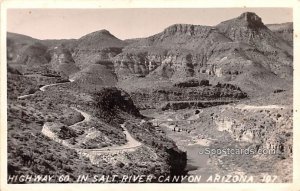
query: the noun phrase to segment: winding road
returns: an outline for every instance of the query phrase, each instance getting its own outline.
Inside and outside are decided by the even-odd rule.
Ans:
[[[135,149],[143,145],[142,144],[142,143],[133,138],[126,128],[124,124],[121,124],[121,125],[124,130],[124,134],[126,135],[127,143],[123,145],[118,146],[104,147],[106,148],[96,149],[84,149],[90,151],[104,152],[108,153],[106,152],[122,151]]]
[[[127,141],[127,143],[123,145],[114,146],[97,149],[82,149],[80,150],[87,151],[96,151],[111,152],[116,151],[129,149],[133,149],[141,146],[142,144],[132,137],[125,126],[125,124],[121,124],[121,126],[124,130],[124,133],[126,137]],[[92,117],[87,113],[83,111],[76,108],[72,107],[72,109],[77,110],[75,111],[82,113],[80,114],[84,116],[84,119],[81,121],[69,126],[70,127],[76,126],[82,124],[80,123],[88,122],[90,121]]]
[[[66,141],[59,138],[56,135],[51,129],[48,123],[43,124],[42,133],[43,134],[53,140],[69,148],[74,149],[80,154],[87,157],[92,158],[98,155],[105,154],[111,154],[126,151],[133,151],[138,148],[142,146],[143,144],[133,138],[126,128],[124,123],[120,126],[124,129],[124,133],[126,137],[127,143],[123,145],[112,146],[103,148],[95,149],[85,149],[77,148],[70,144]],[[79,125],[85,122],[89,122],[90,121],[92,117],[87,113],[76,108],[73,107],[71,108],[79,112],[84,116],[83,120],[73,124],[73,125],[68,126],[70,127]]]
[[[51,86],[53,86],[69,83],[74,82],[74,79],[69,79],[69,81],[67,82],[57,83],[46,85],[43,86],[39,88],[40,89],[35,92],[31,94],[28,94],[16,97],[19,99],[24,99],[32,96],[35,95],[36,92],[39,91],[39,90],[44,92],[46,89],[47,88]]]
[[[282,105],[259,105],[261,106],[254,105],[250,105],[240,104],[235,107],[239,109],[250,110],[254,110],[269,109],[286,109],[286,106]]]
[[[85,118],[83,120],[73,124],[68,127],[72,127],[80,124],[85,122],[89,122],[91,120],[91,116],[87,113],[74,107],[70,107],[73,109],[80,113],[81,113],[81,115]]]
[[[19,99],[25,99],[25,98],[33,96],[35,93],[31,94],[28,94],[16,97]]]
[[[46,122],[43,126],[42,131],[43,134],[48,137],[55,141],[60,143],[70,148],[74,149],[78,152],[83,153],[90,153],[94,154],[105,153],[111,153],[117,151],[133,150],[142,146],[142,143],[133,138],[126,128],[124,123],[120,126],[124,129],[124,133],[127,141],[126,143],[127,144],[108,147],[97,149],[84,149],[76,148],[73,146],[67,143],[65,140],[59,139],[51,129],[49,123]],[[69,127],[73,127],[81,124],[90,121],[92,117],[91,115],[77,108],[73,107],[71,107],[71,108],[80,113],[84,118],[84,119],[69,126]],[[73,79],[69,79],[69,82],[60,83],[56,83],[42,86],[39,90],[45,92],[48,87],[54,86],[67,83],[71,83],[75,81]],[[19,96],[18,99],[23,99],[34,95],[36,92],[35,93]]]

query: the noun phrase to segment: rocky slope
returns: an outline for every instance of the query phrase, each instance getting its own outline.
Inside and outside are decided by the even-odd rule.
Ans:
[[[192,168],[189,174],[200,174],[204,176],[213,174],[226,175],[254,175],[254,182],[260,182],[264,174],[271,174],[278,177],[276,182],[292,182],[293,140],[293,110],[292,91],[282,91],[284,92],[274,93],[268,96],[255,99],[245,100],[231,104],[205,108],[189,109],[173,111],[159,111],[153,110],[143,111],[141,112],[151,118],[154,118],[153,123],[167,131],[170,138],[172,138],[181,149],[187,150],[188,164],[199,168]],[[245,149],[253,149],[253,154],[228,154],[222,153],[214,154],[210,157],[203,158],[198,152],[208,149],[211,151],[214,149],[228,149],[226,148]],[[278,168],[277,165],[283,165],[285,168]]]
[[[186,154],[176,148],[176,145],[163,134],[156,132],[151,124],[141,123],[142,117],[128,94],[125,92],[116,88],[105,88],[95,94],[86,94],[76,87],[70,86],[74,84],[67,83],[56,87],[49,88],[43,92],[37,92],[36,95],[24,100],[19,100],[9,96],[8,109],[8,174],[13,175],[30,174],[50,174],[55,176],[51,183],[58,182],[58,177],[62,174],[69,174],[70,178],[69,182],[75,182],[79,174],[83,173],[91,176],[86,182],[92,182],[94,175],[102,174],[107,176],[112,175],[118,175],[116,182],[120,181],[123,175],[136,175],[140,174],[151,175],[158,177],[161,175],[185,175]],[[140,148],[126,151],[110,152],[97,154],[97,158],[91,159],[62,144],[55,141],[48,137],[43,129],[45,124],[50,125],[52,129],[57,130],[57,135],[66,143],[74,145],[81,145],[82,148],[90,149],[97,149],[110,146],[118,146],[124,144],[125,140],[123,131],[120,124],[126,122],[126,127],[132,136],[143,144]],[[90,120],[84,120],[88,116],[83,116],[72,107],[80,108],[90,115]],[[8,89],[8,94],[13,95],[12,90]],[[153,182],[158,181],[153,178]]]
[[[169,27],[162,32],[147,38],[137,40],[124,48],[122,53],[116,56],[114,60],[116,73],[119,79],[126,79],[135,76],[142,77],[144,76],[165,79],[174,79],[190,77],[205,78],[214,79],[218,81],[227,81],[239,85],[250,93],[254,92],[245,81],[250,81],[257,89],[264,88],[254,76],[261,78],[267,76],[270,89],[276,89],[271,86],[286,86],[285,79],[291,79],[292,75],[292,64],[293,58],[292,47],[266,27],[255,13],[245,13],[234,19],[223,22],[214,27],[209,26],[178,24]]]
[[[122,49],[128,43],[126,43],[112,35],[109,31],[105,30],[101,30],[86,35],[77,40],[73,45],[73,49],[72,54],[73,58],[80,67],[82,67],[85,65],[94,64],[101,61],[108,61],[113,57],[120,53]]]
[[[17,59],[20,55],[21,51],[26,45],[31,44],[38,41],[38,39],[35,39],[31,37],[19,34],[13,33],[7,33],[7,60],[9,61],[13,61]]]
[[[235,19],[230,20],[220,23],[217,27],[219,31],[227,37],[234,41],[246,43],[255,48],[252,52],[247,51],[245,52],[246,56],[250,57],[254,61],[260,63],[266,68],[270,69],[274,73],[281,77],[289,78],[292,74],[292,54],[293,56],[292,48],[290,45],[276,35],[263,24],[260,17],[253,13],[244,13]],[[259,52],[263,55],[257,54],[253,54],[255,51]],[[257,56],[265,58],[263,59],[259,58],[255,59]]]
[[[142,122],[133,118],[132,116],[135,116],[135,118],[142,119],[144,118],[140,113],[138,109],[134,104],[134,103],[131,99],[129,94],[122,90],[115,88],[105,88],[94,95],[96,104],[95,107],[97,108],[96,115],[108,123],[113,124],[117,124],[126,122],[126,126],[131,134],[139,141],[145,144],[145,146],[149,148],[154,149],[158,156],[157,160],[159,161],[163,159],[168,163],[164,164],[170,169],[164,173],[170,173],[171,176],[176,175],[183,175],[187,172],[185,171],[186,159],[186,154],[178,149],[174,142],[165,137],[165,135],[155,131],[151,123]],[[128,117],[129,114],[132,117]]]
[[[214,112],[214,118],[218,131],[228,132],[233,140],[253,146],[257,149],[267,151],[272,154],[257,154],[252,163],[248,158],[243,160],[245,164],[250,163],[244,167],[244,172],[256,174],[271,173],[278,175],[278,182],[288,182],[292,181],[293,142],[293,122],[292,118],[293,114],[293,109],[291,91],[287,92],[275,93],[267,97],[254,100],[248,101],[243,104],[226,107]],[[221,170],[224,166],[230,166],[233,162],[233,157],[229,158],[224,157],[222,165],[219,166]],[[253,165],[261,167],[256,170],[250,168]],[[285,168],[277,168],[277,165],[281,165]]]
[[[60,73],[65,76],[71,76],[71,75],[80,71],[80,68],[76,65],[71,53],[69,49],[67,48],[62,44],[61,45],[55,46],[54,45],[53,49],[50,49],[51,57],[51,61],[50,63],[52,68]]]
[[[149,37],[122,41],[114,36],[106,30],[101,30],[85,35],[79,39],[63,40],[37,40],[30,37],[8,33],[8,57],[11,63],[33,63],[40,65],[47,63],[52,63],[44,66],[69,77],[83,78],[84,82],[94,84],[99,80],[99,86],[116,84],[116,80],[122,88],[124,80],[135,82],[137,78],[145,78],[145,81],[156,79],[172,81],[188,77],[192,77],[209,80],[216,83],[225,81],[239,86],[250,95],[267,94],[276,89],[288,89],[292,75],[293,68],[292,35],[292,23],[265,26],[260,17],[254,13],[246,12],[236,18],[222,22],[215,26],[209,26],[182,24],[176,24],[169,27],[159,33]],[[108,79],[115,79],[113,83],[106,84],[101,81],[97,73],[89,72],[95,68],[100,71],[103,67],[108,69]],[[25,70],[23,64],[19,64],[15,67]],[[26,64],[25,69],[36,70],[40,69],[32,69]],[[106,77],[105,71],[101,75]],[[89,75],[89,80],[84,76]]]
[[[138,90],[132,91],[128,91],[130,94],[136,106],[140,109],[164,109],[162,110],[171,109],[175,109],[175,110],[188,108],[199,107],[208,107],[214,105],[226,104],[227,101],[236,101],[240,99],[247,98],[247,94],[239,89],[238,87],[232,85],[230,86],[223,86],[223,84],[217,84],[216,86],[208,85],[193,87],[176,87],[175,83],[172,87],[151,88],[145,87]]]
[[[293,23],[289,22],[288,23],[276,24],[267,24],[266,26],[274,33],[281,38],[286,41],[292,46],[293,46]]]
[[[32,73],[40,72],[45,74],[45,70],[52,71],[71,78],[74,77],[77,79],[82,78],[81,81],[83,81],[87,84],[91,84],[102,85],[111,80],[104,79],[99,81],[99,75],[96,71],[101,71],[103,67],[113,71],[109,72],[114,74],[114,68],[111,68],[112,64],[111,59],[122,51],[122,49],[127,43],[120,40],[115,37],[106,30],[100,30],[84,36],[76,40],[73,39],[69,40],[40,40],[18,34],[8,33],[7,44],[9,65],[22,71]],[[101,76],[105,76],[107,72],[102,72]],[[108,73],[108,78],[115,78],[110,76]],[[96,84],[98,80],[100,84]],[[90,76],[87,79],[86,75]]]
[[[253,109],[244,110],[241,105],[213,107],[212,106],[239,101],[243,99],[275,94],[292,88],[293,53],[292,48],[292,25],[265,25],[256,14],[247,12],[238,17],[221,23],[216,26],[208,26],[181,24],[172,25],[160,33],[149,37],[122,41],[105,30],[93,32],[78,39],[62,40],[40,40],[18,34],[8,33],[7,46],[8,75],[9,121],[9,171],[13,173],[23,173],[28,171],[32,173],[45,173],[54,172],[61,173],[72,172],[76,175],[83,172],[94,174],[127,173],[132,174],[141,173],[156,174],[185,174],[186,154],[178,150],[174,142],[166,138],[165,134],[156,130],[139,114],[139,109],[171,109],[206,108],[211,112],[191,127],[195,129],[201,126],[207,129],[230,126],[224,138],[222,129],[219,138],[228,144],[227,135],[237,142],[260,142],[261,148],[274,148],[288,152],[284,157],[290,158],[292,153],[291,142],[292,123],[290,123],[292,114],[291,105],[284,109],[263,109],[253,113]],[[123,144],[125,140],[120,123],[127,121],[127,128],[134,138],[144,144],[142,148],[126,156],[126,163],[111,163],[104,161],[95,166],[79,156],[71,150],[66,150],[74,163],[67,161],[62,145],[54,144],[40,133],[43,123],[54,121],[64,127],[67,118],[75,119],[79,116],[70,114],[70,105],[78,107],[93,115],[91,122],[81,124],[79,128],[93,134],[94,138],[86,142],[88,147],[97,148],[99,141],[102,147],[112,144]],[[68,78],[75,82],[49,87],[46,93],[38,90],[41,86],[67,80]],[[16,97],[27,93],[36,95],[22,101]],[[277,100],[272,100],[272,103],[292,97],[290,93]],[[116,156],[106,155],[111,158],[124,159],[125,154]],[[282,136],[271,130],[272,126],[279,130]],[[48,153],[56,153],[47,155],[41,151],[48,147]],[[157,155],[156,161],[147,155]],[[20,134],[22,128],[26,130],[24,134]],[[190,128],[191,123],[183,128]],[[33,145],[37,149],[30,150]],[[127,162],[132,158],[140,158]],[[29,140],[29,136],[35,137]]]

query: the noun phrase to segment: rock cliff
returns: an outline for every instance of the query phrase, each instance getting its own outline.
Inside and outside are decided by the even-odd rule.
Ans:
[[[189,77],[208,78],[212,78],[221,81],[228,81],[234,84],[244,80],[253,82],[256,86],[260,87],[260,82],[250,75],[244,75],[251,73],[258,76],[262,75],[259,71],[264,71],[263,75],[270,76],[270,88],[273,84],[272,81],[284,81],[292,78],[293,58],[292,47],[286,41],[279,37],[264,25],[260,17],[253,13],[246,12],[234,19],[225,21],[214,27],[208,26],[181,24],[176,24],[169,27],[160,33],[143,39],[136,40],[124,48],[122,52],[113,58],[117,75],[120,80],[135,77],[139,77],[150,76],[155,78],[168,79],[176,79]],[[247,86],[247,83],[240,83],[239,86]]]

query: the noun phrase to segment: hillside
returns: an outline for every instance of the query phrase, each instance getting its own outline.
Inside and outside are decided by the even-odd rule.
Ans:
[[[110,175],[115,173],[119,176],[115,181],[120,182],[123,174],[133,175],[140,174],[150,174],[156,177],[163,175],[178,175],[185,174],[186,155],[176,147],[174,143],[163,134],[153,131],[152,125],[147,123],[141,124],[142,117],[127,92],[111,87],[116,84],[117,78],[114,72],[114,65],[109,59],[112,51],[121,51],[120,46],[108,42],[102,46],[95,45],[87,46],[85,41],[79,42],[70,49],[70,45],[34,42],[29,41],[24,47],[16,62],[8,62],[8,150],[8,174],[50,174],[56,176],[63,174],[70,174],[70,182],[75,182],[77,177],[81,173],[90,175],[91,179],[86,182],[93,182],[92,177],[97,174]],[[92,60],[86,65],[81,65],[77,60],[85,59],[80,56],[86,56]],[[135,140],[139,145],[133,148],[129,141]],[[105,37],[114,38],[109,34],[101,32]],[[21,74],[16,68],[24,69]],[[89,55],[85,55],[84,51],[89,52]],[[56,178],[51,183],[57,182]],[[119,148],[125,148],[121,152]],[[157,182],[154,178],[151,182]],[[48,73],[43,69],[47,69]]]
[[[241,15],[241,16],[231,20],[225,21],[217,25],[218,30],[223,34],[234,41],[246,43],[256,48],[254,49],[264,55],[263,59],[255,60],[256,54],[253,55],[253,52],[245,52],[246,56],[250,57],[253,61],[262,63],[265,68],[270,68],[271,71],[281,77],[286,78],[290,78],[292,74],[292,66],[293,62],[292,58],[293,54],[292,47],[286,42],[277,36],[262,23],[261,18],[254,13],[245,13]]]
[[[35,42],[39,42],[40,40],[24,35],[15,33],[7,32],[7,47],[8,49],[12,49],[13,48],[17,50],[22,48],[22,47],[26,45],[33,44]]]
[[[71,75],[80,71],[80,69],[75,63],[74,59],[73,59],[71,51],[67,48],[65,44],[61,44],[49,49],[49,51],[51,55],[51,59],[50,64],[53,69],[54,70],[60,73],[61,75],[66,76],[70,78]]]
[[[121,52],[123,47],[126,46],[127,43],[126,43],[112,35],[109,31],[105,30],[101,30],[86,35],[80,38],[74,43],[73,52],[73,57],[77,64],[81,67],[83,67],[89,64],[95,64],[96,62],[103,61],[107,61],[111,60],[111,58],[115,56]]]
[[[104,85],[112,85],[116,79],[112,77],[114,72],[113,63],[111,62],[112,58],[121,52],[126,43],[120,40],[111,34],[106,30],[100,30],[84,36],[79,39],[61,40],[39,40],[26,36],[13,33],[8,33],[7,48],[8,46],[8,59],[10,68],[17,70],[22,73],[36,73],[56,75],[61,75],[70,78],[74,76],[77,79],[82,77],[81,82],[85,81],[84,84],[100,86]],[[107,78],[102,76],[107,74],[100,68],[110,68],[112,75],[108,74]],[[103,78],[104,79],[113,79],[111,80],[98,81]],[[102,72],[100,77],[97,71]],[[88,77],[83,74],[88,73]]]
[[[8,32],[7,35],[7,60],[10,61],[15,61],[17,57],[19,57],[23,50],[25,46],[27,46],[39,41],[38,39],[35,39],[31,37],[19,34],[13,33]]]
[[[254,13],[246,12],[239,16],[214,26],[175,24],[154,35],[144,38],[121,40],[105,29],[87,34],[78,39],[55,39],[41,40],[14,33],[7,33],[8,152],[8,173],[13,174],[72,174],[69,182],[74,182],[79,174],[93,175],[98,174],[109,175],[118,174],[136,175],[140,174],[162,176],[206,174],[247,173],[258,177],[266,173],[279,175],[279,182],[291,182],[292,141],[293,65],[293,23],[265,25],[260,17]],[[254,155],[250,157],[242,155],[237,157],[227,156],[200,156],[198,151],[204,148],[218,148],[223,146],[246,148],[275,148],[278,153],[273,156]],[[281,172],[277,167],[280,163],[288,168]]]
[[[176,80],[181,78],[192,77],[208,79],[212,81],[220,82],[224,81],[239,85],[241,89],[252,95],[265,93],[266,95],[275,89],[279,88],[283,89],[288,88],[289,81],[292,77],[292,67],[293,56],[292,47],[266,27],[262,22],[260,17],[253,13],[244,13],[238,17],[221,23],[215,27],[198,25],[176,24],[169,27],[162,32],[144,39],[137,40],[124,48],[122,53],[114,57],[115,69],[119,79],[126,79],[134,77],[141,77],[145,76],[157,79],[165,79]],[[267,83],[269,88],[262,92],[266,86],[261,84],[261,79]],[[253,88],[249,88],[250,83]]]
[[[131,39],[123,41],[117,38],[106,30],[95,31],[78,39],[64,40],[46,40],[42,41],[21,35],[8,33],[8,44],[11,60],[26,63],[31,62],[39,64],[50,62],[50,66],[46,65],[42,67],[31,69],[31,66],[23,66],[10,64],[11,66],[21,71],[32,70],[52,70],[70,77],[82,70],[84,71],[77,74],[77,78],[92,65],[99,63],[106,63],[110,68],[113,62],[113,69],[119,85],[130,84],[125,81],[134,81],[138,78],[145,78],[145,81],[155,79],[174,81],[188,77],[207,79],[214,83],[225,81],[239,86],[250,95],[266,95],[277,89],[285,89],[290,88],[290,81],[292,77],[293,66],[292,38],[292,23],[269,25],[265,26],[260,17],[254,13],[246,12],[237,17],[214,26],[191,25],[185,24],[174,24],[158,34],[145,38]],[[25,45],[14,49],[21,53],[17,56],[11,51],[15,41],[14,39],[18,40],[18,44]],[[89,79],[93,85],[99,78],[95,73],[91,73]],[[32,49],[36,49],[34,55],[27,55]],[[262,84],[268,84],[268,89]],[[29,57],[29,61],[23,61]],[[46,56],[46,52],[51,55]]]
[[[104,89],[96,94],[85,95],[79,89],[70,87],[68,83],[57,88],[50,88],[44,92],[38,92],[33,96],[22,100],[9,97],[8,110],[8,173],[16,175],[27,173],[33,175],[42,173],[45,174],[49,173],[57,178],[62,174],[69,174],[70,178],[68,182],[76,182],[77,177],[82,173],[86,174],[90,176],[88,183],[93,182],[93,176],[97,174],[109,175],[114,174],[119,177],[114,182],[120,182],[123,174],[131,175],[138,174],[151,174],[157,177],[161,175],[169,174],[173,175],[178,174],[184,174],[185,162],[185,154],[176,148],[175,144],[163,134],[155,132],[150,124],[140,124],[141,116],[128,95],[124,92],[115,88],[110,88]],[[136,148],[125,149],[120,152],[117,148],[115,152],[113,148],[122,147],[126,142],[126,137],[120,125],[125,122],[129,133],[143,144]],[[86,116],[82,116],[78,111],[84,111]],[[57,179],[53,179],[51,183],[57,182]],[[153,182],[158,181],[153,178]],[[177,160],[181,160],[173,164]]]
[[[115,74],[113,69],[113,65],[109,63],[108,64],[104,63],[104,64],[99,63],[97,64],[92,64],[86,67],[70,77],[77,82],[75,82],[79,87],[80,88],[90,92],[92,91],[96,91],[102,89],[102,87],[107,86],[115,86],[117,82],[117,78]]]
[[[293,46],[293,23],[289,22],[288,23],[274,24],[270,24],[266,25],[268,28],[278,36],[289,43],[289,45]]]
[[[104,48],[115,47],[121,48],[125,46],[127,44],[121,40],[117,38],[108,31],[104,29],[99,31],[93,32],[82,37],[76,41],[76,44],[77,48],[81,49],[94,50],[100,50]]]
[[[180,149],[187,151],[188,165],[192,167],[189,172],[190,175],[197,175],[201,174],[205,179],[216,173],[222,176],[234,175],[239,176],[253,176],[255,182],[262,182],[262,179],[265,174],[272,174],[276,176],[276,182],[292,182],[293,162],[293,127],[292,118],[293,114],[292,103],[292,91],[285,92],[274,93],[266,97],[241,101],[237,103],[216,106],[205,108],[198,108],[173,111],[146,111],[142,113],[152,119],[153,124],[157,124],[165,130],[168,136],[172,138],[177,144]],[[253,149],[254,153],[242,154],[224,154],[226,149],[242,149]],[[257,150],[264,150],[272,154],[266,154],[258,153]],[[211,155],[199,154],[204,151]],[[216,150],[222,150],[217,154]],[[277,167],[279,165],[285,168]]]

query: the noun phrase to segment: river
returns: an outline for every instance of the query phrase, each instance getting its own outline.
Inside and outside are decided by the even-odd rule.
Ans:
[[[201,180],[198,182],[202,183],[206,182],[209,176],[215,174],[209,159],[209,155],[199,154],[199,152],[203,152],[209,145],[205,145],[205,139],[200,139],[203,141],[196,141],[199,143],[192,144],[187,140],[191,140],[191,135],[185,132],[180,132],[174,131],[174,125],[170,125],[170,122],[179,121],[175,112],[165,111],[167,112],[158,112],[154,110],[145,110],[140,113],[146,116],[154,119],[153,123],[160,126],[156,128],[161,128],[165,132],[167,136],[175,142],[179,149],[187,153],[187,165],[186,170],[188,171],[188,175],[194,175],[201,176]],[[170,118],[170,116],[174,116],[174,119]],[[186,120],[186,125],[188,124],[188,120]],[[161,121],[161,124],[156,122]]]

